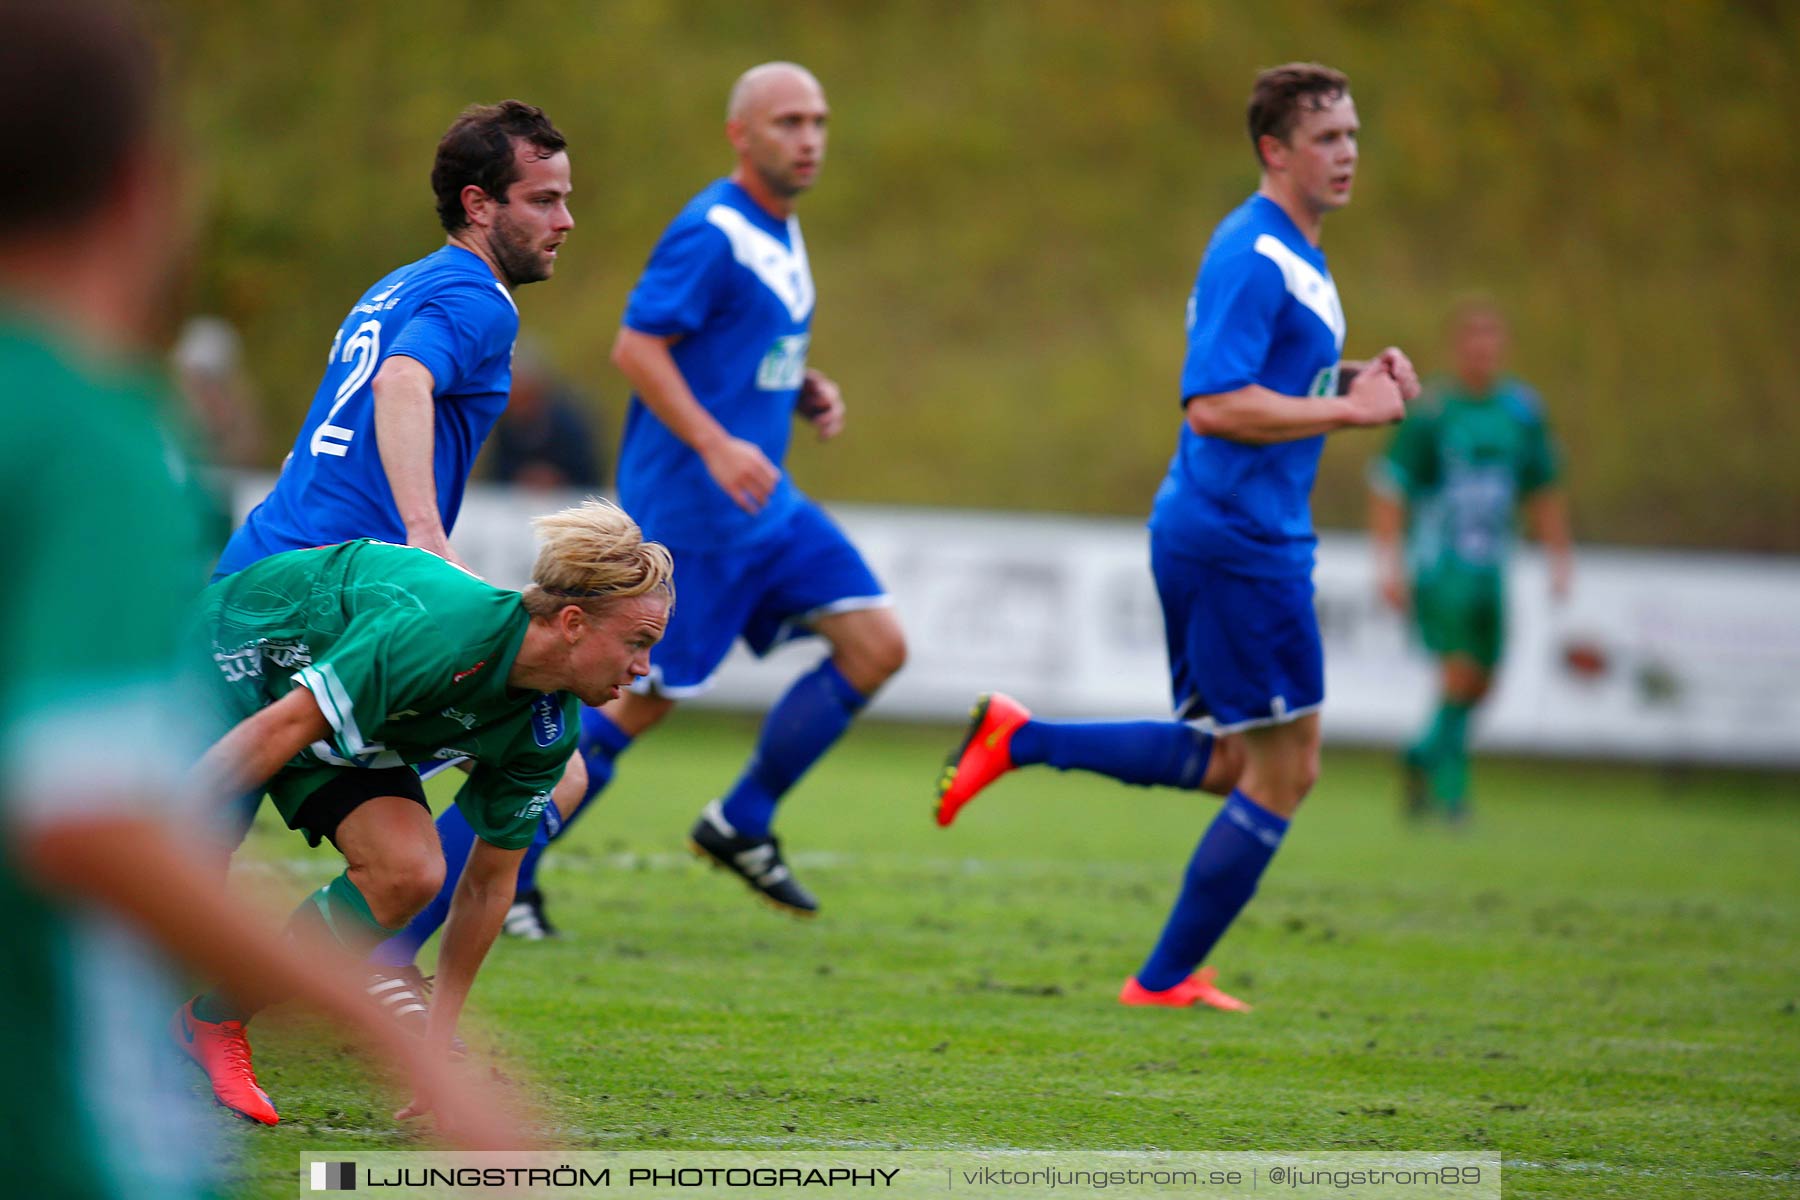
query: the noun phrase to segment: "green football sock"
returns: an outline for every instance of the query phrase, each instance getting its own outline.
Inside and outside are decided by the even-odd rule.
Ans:
[[[374,947],[391,936],[396,931],[381,925],[374,917],[364,897],[344,872],[307,897],[291,915],[287,928],[290,933],[306,929],[333,940],[357,959],[365,958]],[[280,997],[268,995],[258,997],[261,1003],[251,1006],[220,992],[205,992],[195,998],[192,1012],[198,1020],[215,1023],[228,1020],[246,1021],[264,1005],[276,1002]]]
[[[1432,718],[1419,736],[1412,744],[1407,753],[1408,760],[1420,768],[1428,769],[1435,762],[1443,736],[1445,720],[1445,704],[1440,700],[1440,705],[1434,712]]]
[[[1468,778],[1468,724],[1473,705],[1446,700],[1441,703],[1433,724],[1434,742],[1429,765],[1430,789],[1435,800],[1449,813],[1459,813],[1465,804]]]
[[[375,947],[397,931],[384,926],[376,920],[365,898],[345,871],[306,898],[291,916],[288,927],[291,934],[305,929],[324,934],[360,961]]]

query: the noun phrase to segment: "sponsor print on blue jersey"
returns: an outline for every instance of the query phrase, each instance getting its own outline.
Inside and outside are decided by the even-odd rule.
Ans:
[[[228,575],[270,554],[367,537],[402,543],[407,540],[376,445],[372,381],[384,362],[395,355],[414,359],[431,373],[436,410],[432,453],[440,514],[446,531],[453,527],[477,452],[506,404],[511,386],[511,355],[519,318],[509,293],[480,258],[462,247],[447,246],[382,278],[350,311],[333,338],[324,376],[274,489],[230,540],[213,577]]]
[[[798,393],[804,379],[816,293],[798,220],[773,218],[736,184],[722,178],[701,191],[668,226],[634,288],[623,321],[628,328],[650,335],[676,337],[670,352],[696,398],[733,436],[752,442],[779,468],[786,456]],[[760,513],[747,514],[715,484],[698,455],[671,434],[634,395],[627,414],[618,467],[618,497],[650,537],[677,548],[697,550],[747,545],[775,535],[796,510],[799,495],[785,474]]]
[[[1276,203],[1254,195],[1220,223],[1205,253],[1188,306],[1188,345],[1180,398],[1222,394],[1254,384],[1289,397],[1335,395],[1345,330],[1343,310],[1323,253],[1310,243]],[[1150,527],[1176,540],[1191,557],[1221,563],[1246,576],[1277,577],[1310,573],[1316,541],[1309,510],[1323,436],[1258,446],[1197,434],[1183,422],[1175,454],[1152,511]]]

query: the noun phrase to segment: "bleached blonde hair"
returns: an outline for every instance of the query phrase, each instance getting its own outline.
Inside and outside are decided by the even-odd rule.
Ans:
[[[619,507],[605,500],[591,499],[579,505],[533,519],[541,545],[523,601],[530,616],[549,616],[570,603],[595,612],[614,602],[661,590],[674,604],[673,565],[669,551],[659,543],[645,540],[637,523]]]

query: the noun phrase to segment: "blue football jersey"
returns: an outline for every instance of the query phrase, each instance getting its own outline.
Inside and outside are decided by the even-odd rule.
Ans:
[[[1289,396],[1335,395],[1346,324],[1324,256],[1273,201],[1256,194],[1221,222],[1205,253],[1189,303],[1187,355],[1181,383],[1181,398],[1224,393],[1252,384]],[[1197,435],[1184,421],[1167,476],[1156,496],[1150,527],[1177,540],[1194,558],[1218,562],[1243,575],[1274,577],[1310,573],[1316,544],[1309,501],[1324,440],[1321,436],[1262,446]]]
[[[376,438],[372,381],[382,363],[396,354],[412,358],[431,371],[435,403],[434,471],[439,509],[446,532],[453,528],[476,455],[509,399],[513,345],[520,322],[510,294],[480,257],[458,246],[449,246],[389,274],[365,293],[340,326],[331,345],[325,373],[297,439],[273,489],[230,540],[214,573],[217,579],[271,554],[367,537],[401,543],[407,538],[382,464]]]
[[[754,443],[779,468],[784,460],[805,367],[815,292],[798,220],[771,218],[739,185],[722,178],[701,191],[668,226],[631,294],[622,323],[630,329],[656,336],[680,335],[670,352],[696,398],[730,434]],[[776,533],[795,512],[800,498],[785,472],[765,508],[754,516],[743,511],[713,480],[699,456],[676,437],[633,394],[628,410],[618,460],[617,482],[620,501],[650,537],[677,548],[712,549],[752,543]]]

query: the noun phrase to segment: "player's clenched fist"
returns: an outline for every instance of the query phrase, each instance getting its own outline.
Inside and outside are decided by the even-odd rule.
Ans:
[[[1355,376],[1346,397],[1349,413],[1353,423],[1359,425],[1380,425],[1400,421],[1405,415],[1404,389],[1384,357],[1372,361]],[[1413,380],[1414,395],[1417,388],[1416,376]],[[1405,368],[1410,372],[1411,368],[1408,362]]]

